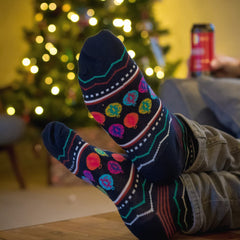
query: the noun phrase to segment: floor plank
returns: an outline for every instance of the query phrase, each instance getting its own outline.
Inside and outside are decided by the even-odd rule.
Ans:
[[[102,214],[91,216],[79,218],[56,222],[38,225],[27,227],[8,230],[4,231],[0,231],[0,240],[59,240],[90,240],[134,240],[138,239],[134,237],[123,223],[119,216],[117,212],[112,212],[110,213]],[[239,240],[240,238],[240,230],[238,231],[231,231],[219,233],[206,234],[202,235],[192,236],[188,236],[180,234],[176,234],[173,240],[226,240],[224,239]]]

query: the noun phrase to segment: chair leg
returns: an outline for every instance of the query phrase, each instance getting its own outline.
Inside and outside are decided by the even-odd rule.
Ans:
[[[7,151],[9,155],[11,163],[13,169],[18,182],[21,189],[25,189],[26,187],[25,183],[20,171],[18,164],[16,155],[14,149],[13,145],[11,145],[7,147]]]

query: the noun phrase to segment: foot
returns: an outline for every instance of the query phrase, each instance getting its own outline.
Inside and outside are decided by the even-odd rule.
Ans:
[[[135,167],[130,161],[128,156],[101,150],[88,144],[82,139],[72,130],[68,128],[63,124],[58,122],[54,122],[47,125],[42,134],[45,145],[49,152],[63,164],[74,174],[89,183],[96,187],[109,196],[109,197],[115,204],[123,220],[128,228],[140,239],[148,240],[163,239],[170,239],[174,234],[186,220],[187,213],[185,214],[188,209],[184,210],[185,194],[183,194],[183,186],[180,180],[176,180],[173,184],[162,186],[156,184],[148,181],[136,171]]]
[[[131,58],[120,40],[108,31],[104,30],[86,41],[82,49],[79,60],[79,82],[82,90],[85,103],[91,113],[95,119],[126,152],[130,157],[139,172],[151,181],[165,183],[171,181],[181,174],[184,163],[184,151],[182,141],[182,129],[178,119],[171,115],[146,82],[138,66]]]

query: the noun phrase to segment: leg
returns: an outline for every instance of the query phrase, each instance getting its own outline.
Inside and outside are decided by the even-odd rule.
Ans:
[[[213,230],[223,230],[240,228],[240,171],[231,172],[223,171],[219,172],[201,173],[195,174],[197,173],[182,174],[182,179],[183,183],[186,187],[190,201],[192,206],[194,222],[192,227],[184,233],[193,234],[199,232],[205,232]]]
[[[223,171],[240,171],[240,139],[236,139],[228,134],[209,126],[203,126],[193,121],[187,119],[181,115],[177,116],[182,119],[191,130],[194,136],[198,143],[198,153],[194,162],[185,169],[184,173],[197,172]]]
[[[69,169],[72,173],[93,185],[106,194],[115,204],[122,218],[126,225],[139,239],[148,240],[166,239],[170,239],[178,229],[188,229],[192,222],[192,214],[187,194],[180,180],[175,180],[171,185],[159,185],[150,182],[137,172],[128,155],[124,155],[101,150],[88,144],[71,130],[61,123],[55,122],[47,125],[43,132],[43,137],[44,143],[49,152]]]
[[[95,119],[128,154],[139,172],[152,181],[159,182],[168,182],[172,180],[181,173],[185,164],[185,154],[182,129],[178,119],[168,111],[161,101],[153,92],[146,82],[141,72],[135,62],[131,59],[121,41],[108,31],[102,31],[97,35],[90,38],[86,41],[82,49],[79,60],[79,81],[83,94],[85,103]]]

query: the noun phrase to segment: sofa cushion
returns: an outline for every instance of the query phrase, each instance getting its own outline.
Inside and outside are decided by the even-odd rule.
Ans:
[[[176,113],[180,113],[190,119],[198,122],[201,124],[210,125],[221,130],[226,131],[231,134],[218,120],[214,114],[207,105],[203,99],[199,91],[197,79],[179,79],[173,78],[175,79],[169,79],[165,81],[162,85],[160,89],[160,97],[165,105],[166,105],[171,112]]]
[[[228,129],[233,132],[236,137],[240,138],[240,80],[238,79],[223,78],[221,79],[205,78],[207,79],[199,79],[198,84],[199,82],[199,90],[204,100],[208,106],[214,113],[220,122]]]

